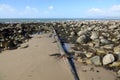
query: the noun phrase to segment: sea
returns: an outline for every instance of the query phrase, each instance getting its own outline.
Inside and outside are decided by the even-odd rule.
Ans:
[[[27,22],[25,23],[34,22],[54,22],[67,21],[77,21],[90,20],[120,20],[120,19],[116,19],[102,18],[0,18],[0,23],[18,23]]]

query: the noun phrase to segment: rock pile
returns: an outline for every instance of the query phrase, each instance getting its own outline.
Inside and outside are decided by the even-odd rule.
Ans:
[[[74,44],[74,47],[72,47],[75,57],[79,60],[77,61],[83,62],[89,64],[93,64],[97,66],[102,66],[115,70],[117,69],[118,71],[120,68],[120,21],[116,21],[118,20],[114,21],[73,21],[57,23],[54,23],[54,27],[58,33],[62,41],[65,42]],[[80,53],[78,53],[79,50]],[[81,56],[85,55],[84,56],[84,57]],[[77,51],[77,54],[76,52]]]
[[[48,32],[50,30],[48,26],[50,24],[46,23],[0,23],[0,51],[2,51],[7,49],[12,50],[10,49],[15,49],[19,47],[21,43],[23,43],[29,40],[31,37],[30,35],[43,32]]]

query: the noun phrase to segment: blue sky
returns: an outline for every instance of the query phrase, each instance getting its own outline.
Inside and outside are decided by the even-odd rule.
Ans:
[[[120,18],[120,0],[0,0],[0,18]]]

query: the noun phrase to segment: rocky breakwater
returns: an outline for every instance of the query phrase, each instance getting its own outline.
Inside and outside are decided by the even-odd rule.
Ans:
[[[53,25],[56,30],[58,33],[62,41],[65,42],[74,44],[71,49],[70,51],[74,56],[76,60],[82,63],[88,64],[92,64],[96,66],[103,66],[104,68],[112,70],[116,72],[120,75],[120,21],[116,21],[118,20],[114,21],[74,21],[64,22],[56,23]]]
[[[0,23],[0,51],[6,50],[10,50],[15,49],[21,46],[26,47],[28,47],[28,43],[27,45],[22,45],[20,44],[27,42],[31,37],[32,39],[31,35],[38,33],[38,34],[42,33],[46,33],[50,31],[50,28],[48,27],[49,25],[49,23]]]

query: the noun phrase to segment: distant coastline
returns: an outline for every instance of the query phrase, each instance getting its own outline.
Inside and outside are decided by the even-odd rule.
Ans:
[[[120,18],[0,18],[0,23],[16,23],[29,22],[53,22],[66,21],[76,21],[89,20],[120,20]]]

